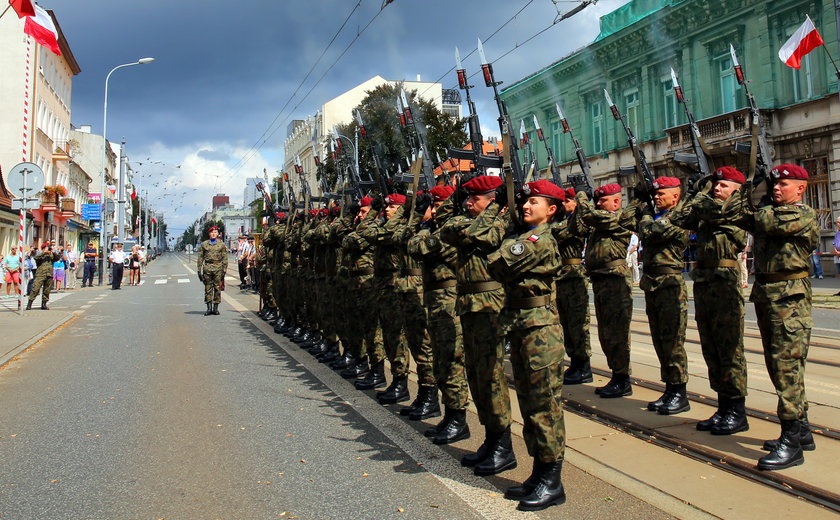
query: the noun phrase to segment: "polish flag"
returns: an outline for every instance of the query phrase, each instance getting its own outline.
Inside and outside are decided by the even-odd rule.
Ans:
[[[40,44],[46,47],[57,55],[62,55],[58,43],[58,32],[54,24],[51,16],[44,9],[37,5],[34,5],[35,13],[35,17],[26,17],[24,28],[24,33],[31,36]]]
[[[130,196],[131,200],[135,200],[137,197],[136,188],[133,188],[133,190]]]
[[[799,70],[802,58],[817,47],[824,44],[824,42],[810,17],[806,15],[806,20],[782,47],[779,52],[779,58],[788,66]]]
[[[36,14],[34,7],[31,0],[9,0],[9,4],[12,7],[20,19],[26,16],[35,16]]]

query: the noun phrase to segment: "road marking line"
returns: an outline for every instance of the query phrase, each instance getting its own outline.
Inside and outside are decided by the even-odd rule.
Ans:
[[[156,280],[154,284],[157,285],[167,284],[168,279],[158,279],[160,280]]]
[[[86,309],[91,307],[91,305],[87,304],[89,305],[82,305],[78,308],[82,309]]]
[[[189,283],[190,283],[190,279],[178,279],[177,282],[178,284]]]

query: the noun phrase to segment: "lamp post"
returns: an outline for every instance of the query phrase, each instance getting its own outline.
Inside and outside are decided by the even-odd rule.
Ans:
[[[105,82],[104,100],[103,107],[103,134],[102,149],[101,172],[100,207],[101,207],[100,220],[100,246],[102,249],[102,257],[100,261],[99,285],[102,286],[108,245],[106,242],[107,237],[106,226],[105,184],[106,180],[106,163],[107,157],[106,153],[107,143],[107,118],[108,84],[112,73],[121,68],[137,65],[147,64],[153,62],[155,58],[147,57],[142,58],[135,62],[123,64],[115,67],[107,74]]]

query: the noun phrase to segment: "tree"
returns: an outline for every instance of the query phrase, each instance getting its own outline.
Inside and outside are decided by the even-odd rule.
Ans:
[[[209,239],[209,230],[212,226],[216,226],[219,228],[220,236],[224,236],[225,232],[224,222],[221,220],[217,221],[211,220],[207,220],[204,224],[202,230],[201,237],[201,241]]]

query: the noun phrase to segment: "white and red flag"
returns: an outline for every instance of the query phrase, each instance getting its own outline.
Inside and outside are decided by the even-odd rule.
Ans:
[[[26,17],[24,28],[24,33],[30,35],[40,44],[46,47],[57,55],[62,55],[58,43],[58,32],[54,24],[51,16],[44,9],[34,4],[35,16]]]
[[[800,68],[802,58],[817,47],[824,44],[823,40],[810,17],[806,15],[806,20],[783,46],[779,51],[779,57],[787,66],[798,69]]]
[[[9,0],[9,3],[13,10],[14,10],[20,19],[26,16],[36,16],[35,10],[33,4],[31,0]]]

